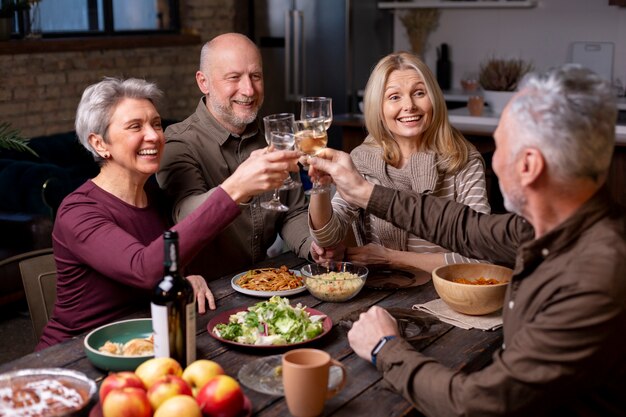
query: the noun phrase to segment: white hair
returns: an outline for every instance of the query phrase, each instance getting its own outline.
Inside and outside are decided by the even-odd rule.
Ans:
[[[162,91],[154,84],[141,79],[131,78],[125,80],[107,77],[101,81],[86,88],[78,105],[75,122],[75,129],[80,142],[94,157],[97,163],[101,163],[103,159],[91,146],[89,142],[89,135],[93,133],[100,135],[107,142],[107,132],[114,109],[123,98],[146,99],[156,105],[163,95]]]

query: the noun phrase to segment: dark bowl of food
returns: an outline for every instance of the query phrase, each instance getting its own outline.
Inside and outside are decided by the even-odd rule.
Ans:
[[[59,368],[43,368],[39,369],[26,369],[0,374],[0,416],[56,417],[68,417],[87,416],[91,407],[94,403],[97,390],[96,383],[81,372]]]
[[[149,359],[154,357],[154,346],[152,340],[152,322],[150,318],[144,319],[134,319],[116,322],[104,325],[90,332],[84,339],[84,350],[91,363],[102,370],[113,371],[134,371],[142,363]]]

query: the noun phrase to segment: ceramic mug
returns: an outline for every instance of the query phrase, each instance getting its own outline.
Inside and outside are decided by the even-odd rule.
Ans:
[[[329,354],[321,350],[304,348],[292,350],[284,354],[282,358],[282,374],[284,391],[289,411],[294,417],[313,417],[322,414],[325,400],[334,397],[345,385],[347,376],[345,367],[339,362],[331,358]],[[329,377],[329,370],[331,366],[340,367],[342,375],[341,382],[333,388],[328,389]]]
[[[481,96],[477,95],[473,95],[468,98],[468,107],[470,115],[475,116],[481,116],[483,112],[484,108],[484,98]]]

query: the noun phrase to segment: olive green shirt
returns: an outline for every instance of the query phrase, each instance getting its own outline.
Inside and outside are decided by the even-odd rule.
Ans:
[[[177,223],[205,200],[212,190],[228,178],[253,151],[268,146],[256,120],[248,126],[241,137],[233,135],[221,126],[208,110],[203,97],[199,103],[195,112],[182,122],[170,126],[165,130],[166,142],[165,149],[157,179],[160,185],[174,201],[174,218]],[[186,274],[201,274],[207,279],[214,279],[229,273],[241,272],[251,265],[265,259],[267,251],[279,233],[291,251],[304,258],[309,255],[311,240],[308,227],[307,206],[303,189],[280,191],[280,200],[290,208],[287,212],[267,210],[260,206],[261,202],[271,199],[270,191],[255,197],[248,203],[241,205],[242,214],[238,217],[203,250],[186,269]]]
[[[375,186],[367,209],[372,213],[459,253],[514,267],[514,276],[508,287],[503,309],[504,342],[501,349],[493,355],[493,363],[480,371],[469,374],[452,370],[416,351],[405,340],[395,339],[386,345],[377,357],[377,366],[389,383],[417,408],[427,416],[626,416],[626,225],[624,210],[609,197],[607,189],[602,189],[560,225],[539,239],[534,239],[534,232],[526,220],[514,215],[484,215],[457,203],[430,196],[411,194]]]

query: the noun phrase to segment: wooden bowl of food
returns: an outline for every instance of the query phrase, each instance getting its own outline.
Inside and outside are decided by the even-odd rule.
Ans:
[[[470,315],[485,315],[499,310],[503,304],[507,286],[512,276],[512,270],[503,266],[481,263],[469,263],[465,264],[454,264],[442,266],[436,269],[432,273],[433,284],[438,295],[449,307],[458,312]]]

